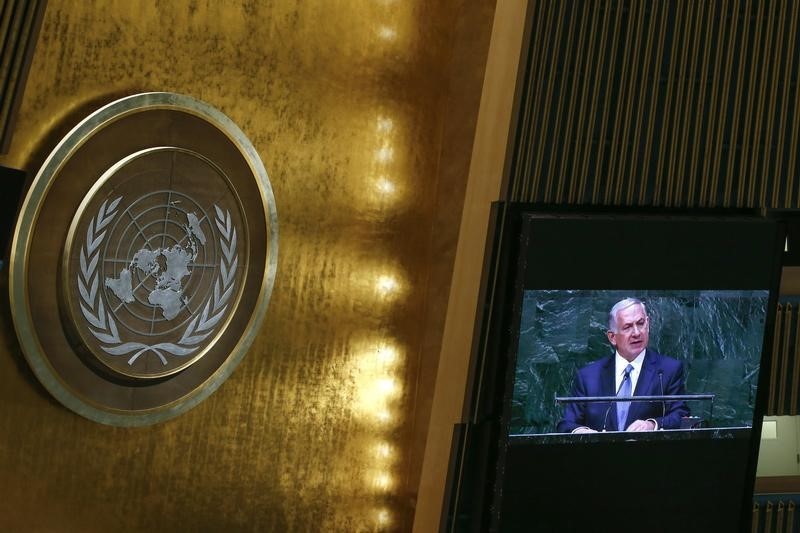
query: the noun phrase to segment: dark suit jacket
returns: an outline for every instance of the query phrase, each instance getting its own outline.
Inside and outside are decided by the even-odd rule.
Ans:
[[[666,395],[685,394],[685,381],[682,362],[647,349],[641,370],[633,396]],[[568,433],[581,426],[586,426],[599,431],[617,431],[616,407],[611,402],[566,404],[563,419],[558,423],[557,432]],[[574,379],[571,396],[616,396],[614,353],[612,355],[589,364],[579,370]],[[625,427],[636,420],[656,419],[659,428],[670,429],[680,428],[681,418],[689,415],[689,410],[684,401],[677,402],[631,402]]]

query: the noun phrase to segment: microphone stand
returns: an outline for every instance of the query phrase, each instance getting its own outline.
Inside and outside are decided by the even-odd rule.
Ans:
[[[663,370],[659,369],[658,373],[660,386],[660,391],[662,396],[664,396],[663,379]],[[665,401],[662,400],[662,420],[661,427],[658,429],[663,429],[666,407]]]
[[[606,432],[607,418],[611,408],[614,406],[614,403],[610,402],[608,407],[605,412],[603,425],[602,432]]]

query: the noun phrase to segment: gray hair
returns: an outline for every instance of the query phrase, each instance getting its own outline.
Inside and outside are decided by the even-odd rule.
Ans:
[[[616,332],[616,321],[618,312],[626,308],[636,304],[641,305],[645,315],[647,315],[646,308],[643,302],[637,298],[629,297],[616,303],[611,309],[608,314],[608,323],[609,331]]]

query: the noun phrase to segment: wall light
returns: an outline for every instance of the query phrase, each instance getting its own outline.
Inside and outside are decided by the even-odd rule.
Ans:
[[[398,392],[399,388],[395,380],[391,378],[381,378],[376,381],[376,386],[380,394],[386,397],[394,396]]]
[[[383,460],[387,460],[391,458],[393,454],[393,450],[390,444],[386,442],[382,442],[377,444],[375,448],[375,454],[378,458]]]
[[[384,26],[383,26],[378,29],[378,36],[383,39],[387,41],[393,41],[397,38],[397,33],[394,29]]]
[[[387,117],[378,117],[377,122],[377,131],[383,133],[387,133],[393,130],[394,124],[392,119]]]
[[[396,192],[396,185],[385,177],[381,176],[376,182],[376,189],[381,193],[386,196],[391,195]]]
[[[393,149],[387,144],[375,151],[375,159],[380,163],[386,163],[390,162],[393,158]]]
[[[387,275],[382,275],[378,277],[376,284],[376,288],[379,293],[384,296],[396,292],[399,288],[399,284],[397,280],[393,276]]]
[[[380,526],[386,526],[390,524],[391,520],[391,516],[387,509],[380,509],[377,514],[377,521]]]
[[[382,491],[385,491],[391,488],[392,484],[392,477],[388,473],[384,472],[380,472],[375,476],[374,480],[374,484],[376,488]]]
[[[392,346],[385,345],[378,348],[376,354],[379,362],[384,365],[391,365],[397,362],[398,358],[398,354],[397,349]]]

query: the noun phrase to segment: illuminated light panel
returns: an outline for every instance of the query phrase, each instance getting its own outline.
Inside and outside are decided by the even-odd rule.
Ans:
[[[391,522],[391,516],[388,510],[384,509],[379,509],[377,515],[377,521],[380,526],[388,526]]]
[[[394,123],[392,119],[387,117],[379,117],[377,120],[377,132],[387,133],[393,130],[394,126]]]
[[[387,41],[394,41],[397,37],[397,33],[394,29],[384,26],[379,28],[377,33],[379,37]]]
[[[395,367],[403,363],[403,356],[398,346],[389,342],[372,344],[372,346],[356,349],[358,356],[355,362],[354,370],[361,377],[369,376],[373,378],[380,376],[388,376],[393,371]]]
[[[399,283],[395,277],[388,275],[383,275],[378,278],[376,284],[376,288],[378,292],[382,295],[386,295],[394,293],[399,290]]]
[[[379,472],[374,479],[374,484],[377,489],[384,491],[389,490],[393,485],[393,481],[392,476],[385,472]]]
[[[386,196],[393,195],[396,191],[396,185],[391,181],[384,177],[382,177],[377,180],[376,185],[376,189],[381,193]]]
[[[376,353],[379,362],[385,365],[391,365],[397,362],[399,358],[397,349],[392,346],[387,346],[379,347]]]
[[[353,406],[357,412],[381,424],[392,422],[395,416],[390,409],[403,390],[395,378],[383,376],[377,376],[373,373],[370,377],[368,373],[357,380],[361,383],[356,391],[356,395]]]
[[[381,442],[376,446],[375,450],[375,454],[379,459],[386,460],[390,459],[393,455],[393,451],[392,447],[389,443],[385,442]]]
[[[372,424],[382,425],[395,422],[401,412],[393,412],[397,400],[405,393],[405,384],[397,373],[398,367],[403,364],[403,354],[398,346],[391,342],[375,339],[356,349],[356,356],[352,361],[351,375],[353,376],[355,388],[350,390],[353,394],[351,398],[353,411]],[[378,434],[373,436],[379,442],[386,443],[385,437]],[[372,456],[376,441],[372,441],[367,452]]]
[[[388,163],[393,159],[394,151],[391,146],[387,144],[375,151],[375,158],[378,162],[383,163]]]
[[[395,380],[391,378],[381,378],[376,381],[376,386],[379,393],[387,397],[394,396],[398,392],[399,388]]]

